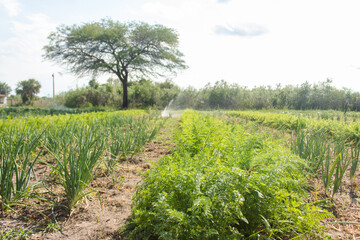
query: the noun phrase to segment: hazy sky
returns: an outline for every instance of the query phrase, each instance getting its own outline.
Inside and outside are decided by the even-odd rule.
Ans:
[[[61,24],[69,25],[95,21],[107,17],[121,21],[143,21],[153,24],[161,24],[173,28],[180,34],[180,49],[185,55],[185,61],[189,67],[172,80],[182,87],[192,86],[198,88],[203,87],[207,82],[214,83],[220,79],[250,87],[262,85],[291,84],[296,85],[307,81],[314,83],[331,78],[337,88],[347,87],[360,92],[360,1],[356,0],[223,0],[63,0],[0,0],[0,81],[6,82],[14,89],[18,81],[34,77],[43,85],[39,96],[50,96],[52,92],[52,73],[55,73],[56,93],[87,84],[90,78],[78,78],[70,74],[63,67],[44,60],[42,47],[48,43],[47,36]]]

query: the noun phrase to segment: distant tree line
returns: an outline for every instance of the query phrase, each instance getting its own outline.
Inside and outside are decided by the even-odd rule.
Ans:
[[[175,102],[172,104],[174,108],[192,108],[201,110],[214,109],[291,109],[300,110],[313,109],[324,110],[331,109],[345,111],[343,110],[360,111],[360,93],[347,89],[338,89],[331,85],[333,80],[327,79],[326,81],[313,84],[306,82],[300,85],[288,85],[283,87],[279,84],[274,88],[266,86],[255,87],[251,89],[235,84],[230,84],[222,80],[217,82],[213,85],[209,84],[199,90],[190,87],[183,90],[178,96]]]
[[[171,100],[174,100],[171,105],[172,108],[177,109],[191,108],[200,110],[223,109],[293,109],[300,110],[315,109],[324,110],[331,109],[344,111],[345,109],[353,111],[360,111],[360,93],[347,89],[338,89],[332,86],[332,82],[329,78],[326,81],[313,84],[306,82],[300,85],[288,85],[283,87],[279,84],[274,88],[267,86],[255,87],[251,89],[237,84],[230,84],[223,80],[219,81],[212,85],[208,83],[204,88],[198,89],[191,87],[181,90],[180,87],[171,81],[167,81],[159,83],[150,80],[142,79],[143,80],[129,82],[129,104],[131,108],[147,108],[151,107],[161,109],[165,108]],[[73,108],[106,106],[116,108],[122,105],[122,87],[120,82],[116,79],[110,79],[104,84],[99,84],[95,79],[89,82],[88,86],[68,91],[62,94],[63,104],[67,107]]]
[[[282,86],[279,84],[274,88],[267,86],[262,86],[250,88],[236,84],[230,84],[223,80],[219,81],[214,84],[208,84],[199,90],[192,87],[182,89],[173,82],[169,80],[162,82],[156,82],[142,78],[141,80],[128,82],[128,102],[130,108],[154,108],[163,109],[172,101],[171,107],[175,109],[191,108],[201,110],[224,109],[288,109],[303,110],[312,109],[325,110],[330,109],[344,111],[360,111],[360,93],[347,88],[339,89],[332,86],[332,80],[328,79],[325,81],[313,84],[306,82],[300,85],[290,85]],[[90,80],[87,86],[70,90],[56,96],[56,102],[61,105],[72,108],[110,107],[108,108],[119,109],[123,104],[123,87],[121,82],[117,79],[109,78],[106,83],[101,84],[95,79]],[[39,83],[33,79],[18,82],[16,90],[17,96],[22,99],[23,104],[30,104],[41,87]],[[7,84],[0,82],[0,94],[9,94],[11,89]]]

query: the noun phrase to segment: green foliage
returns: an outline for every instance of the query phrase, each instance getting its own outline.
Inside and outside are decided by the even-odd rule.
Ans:
[[[360,124],[357,120],[350,123],[346,123],[340,122],[336,120],[327,120],[319,119],[319,120],[308,118],[304,116],[297,116],[285,113],[262,112],[242,111],[230,111],[226,113],[230,116],[239,117],[248,120],[257,122],[269,127],[280,129],[291,130],[296,131],[299,127],[315,133],[323,132],[327,134],[327,137],[334,138],[341,138],[346,141],[355,142],[359,141],[360,137]]]
[[[18,83],[17,84],[16,90],[16,94],[21,96],[23,104],[30,104],[33,99],[34,99],[35,95],[39,93],[40,92],[41,84],[36,80],[31,78],[31,79],[21,81]]]
[[[67,66],[73,72],[78,75],[105,73],[115,74],[122,84],[123,88],[123,108],[128,108],[128,92],[127,87],[129,74],[134,74],[134,77],[141,75],[160,75],[165,71],[175,72],[178,69],[183,69],[186,67],[182,58],[183,54],[178,50],[178,35],[173,29],[165,27],[161,25],[152,25],[142,22],[121,23],[110,19],[104,19],[99,22],[86,23],[82,25],[64,26],[58,27],[56,32],[49,34],[49,45],[44,47],[46,58]]]
[[[29,196],[29,181],[33,171],[33,167],[39,155],[34,155],[33,153],[36,147],[39,145],[43,132],[38,132],[24,124],[25,125],[12,126],[1,131],[0,145],[0,183],[1,209],[2,211],[10,208],[24,198]]]
[[[130,94],[129,92],[130,105],[135,108],[144,108],[149,106],[153,106],[157,105],[158,102],[159,104],[160,94],[160,89],[154,84],[149,80],[141,79],[140,81],[132,82],[129,84]]]
[[[331,215],[309,204],[304,202],[306,181],[304,173],[305,162],[260,134],[248,135],[241,126],[231,125],[219,120],[192,112],[187,112],[181,116],[179,132],[174,135],[177,142],[177,151],[171,156],[161,159],[157,166],[146,173],[143,183],[138,189],[133,199],[134,206],[131,218],[124,230],[129,239],[259,239],[264,238],[273,239],[286,238],[298,236],[313,236],[318,228],[320,220]]]
[[[91,180],[93,176],[94,169],[97,165],[97,163],[105,148],[105,143],[106,139],[100,137],[98,126],[94,125],[89,127],[85,126],[81,126],[81,124],[76,123],[71,126],[71,131],[66,131],[69,133],[63,137],[60,154],[56,154],[57,160],[56,172],[60,175],[62,186],[64,187],[69,209],[70,211],[75,204],[87,194],[83,192]]]
[[[180,88],[170,81],[167,81],[159,83],[152,82],[151,80],[142,79],[138,81],[133,81],[128,83],[129,93],[129,99],[130,107],[135,108],[146,108],[153,107],[163,109],[168,105],[170,101],[176,98],[180,91]],[[91,87],[94,83],[88,84],[90,86],[68,91],[64,94],[65,98],[64,105],[70,108],[80,108],[92,106],[94,107],[105,106],[113,108],[116,108],[123,102],[119,96],[122,91],[121,87],[119,83],[111,79],[105,84],[100,84],[96,83],[93,87]]]
[[[0,82],[0,94],[9,95],[11,91],[11,87],[5,82]]]
[[[6,119],[21,118],[33,116],[59,115],[68,114],[76,114],[94,112],[102,112],[106,110],[100,108],[82,109],[65,109],[43,108],[38,108],[16,107],[8,107],[6,108],[0,108],[0,119]]]
[[[35,197],[36,192],[29,184],[29,180],[33,175],[33,167],[40,154],[43,147],[45,147],[44,154],[50,154],[56,159],[56,163],[47,163],[53,170],[53,175],[58,177],[60,183],[64,188],[69,210],[88,193],[87,188],[94,175],[95,171],[103,159],[103,151],[107,151],[104,156],[111,156],[111,168],[115,165],[119,157],[131,158],[149,141],[157,134],[162,124],[156,117],[140,110],[131,111],[103,112],[53,116],[48,116],[21,118],[15,120],[0,120],[0,189],[1,211],[5,210],[19,204],[28,197]]]
[[[290,145],[291,151],[307,161],[311,172],[316,176],[319,172],[320,169],[323,165],[323,163],[329,152],[330,148],[330,144],[326,140],[328,136],[325,131],[321,129],[315,132],[310,132],[303,128],[299,127],[292,134],[292,136]]]
[[[20,240],[25,240],[29,238],[31,232],[30,232],[25,229],[21,227],[17,228],[8,228],[4,230],[0,230],[0,238],[3,240],[15,240],[13,239]]]
[[[160,130],[163,124],[164,123],[151,116],[150,117],[126,118],[119,116],[107,120],[106,125],[106,130],[105,134],[109,137],[109,147],[110,155],[107,159],[107,166],[110,173],[113,171],[115,165],[120,158],[124,158],[127,160],[131,159],[135,154],[139,152],[141,148],[146,144],[144,143],[151,141]]]
[[[190,87],[183,90],[179,97],[173,105],[179,108],[189,108],[201,110],[218,109],[232,109],[236,110],[241,109],[295,109],[297,110],[312,109],[316,110],[321,109],[332,109],[346,112],[347,110],[356,111],[360,111],[360,93],[351,91],[350,89],[336,89],[332,84],[332,80],[328,79],[325,81],[314,84],[306,82],[300,85],[295,86],[291,85],[283,86],[279,84],[274,88],[270,86],[260,86],[250,89],[245,86],[241,86],[237,84],[229,84],[223,80],[219,81],[212,85],[208,84],[200,90],[195,89]]]
[[[358,167],[359,155],[359,125],[355,121],[348,124],[340,122],[336,120],[326,120],[309,118],[302,116],[297,116],[286,114],[251,112],[239,111],[228,112],[228,116],[234,116],[257,122],[273,128],[280,129],[292,130],[292,136],[290,146],[292,152],[298,155],[306,161],[312,174],[316,176],[320,175],[326,192],[332,187],[332,198],[339,190],[346,171],[350,167],[350,179],[353,180]]]

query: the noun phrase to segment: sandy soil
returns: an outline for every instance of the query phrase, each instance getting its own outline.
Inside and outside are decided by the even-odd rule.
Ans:
[[[347,240],[360,239],[360,202],[359,204],[360,187],[358,183],[356,183],[360,177],[359,172],[357,175],[354,182],[350,181],[349,173],[347,173],[343,180],[341,191],[335,195],[333,200],[330,200],[331,193],[327,193],[328,197],[326,197],[324,189],[322,186],[321,179],[317,178],[311,180],[313,186],[317,186],[317,189],[311,192],[311,202],[320,201],[323,199],[327,199],[327,203],[325,209],[333,213],[334,218],[329,218],[323,221],[323,225],[325,226],[326,230],[326,235],[330,236],[334,239],[342,239]],[[357,197],[350,198],[350,189],[353,189],[354,193]]]

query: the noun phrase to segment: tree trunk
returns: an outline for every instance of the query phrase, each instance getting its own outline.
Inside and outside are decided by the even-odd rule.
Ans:
[[[123,91],[123,96],[122,109],[127,109],[128,107],[128,84],[127,86],[128,80],[128,73],[126,69],[121,71],[120,71],[116,73],[116,74],[121,82],[122,83]]]
[[[122,109],[127,109],[128,107],[128,92],[127,83],[127,79],[123,81],[122,80],[123,92],[123,98]]]

